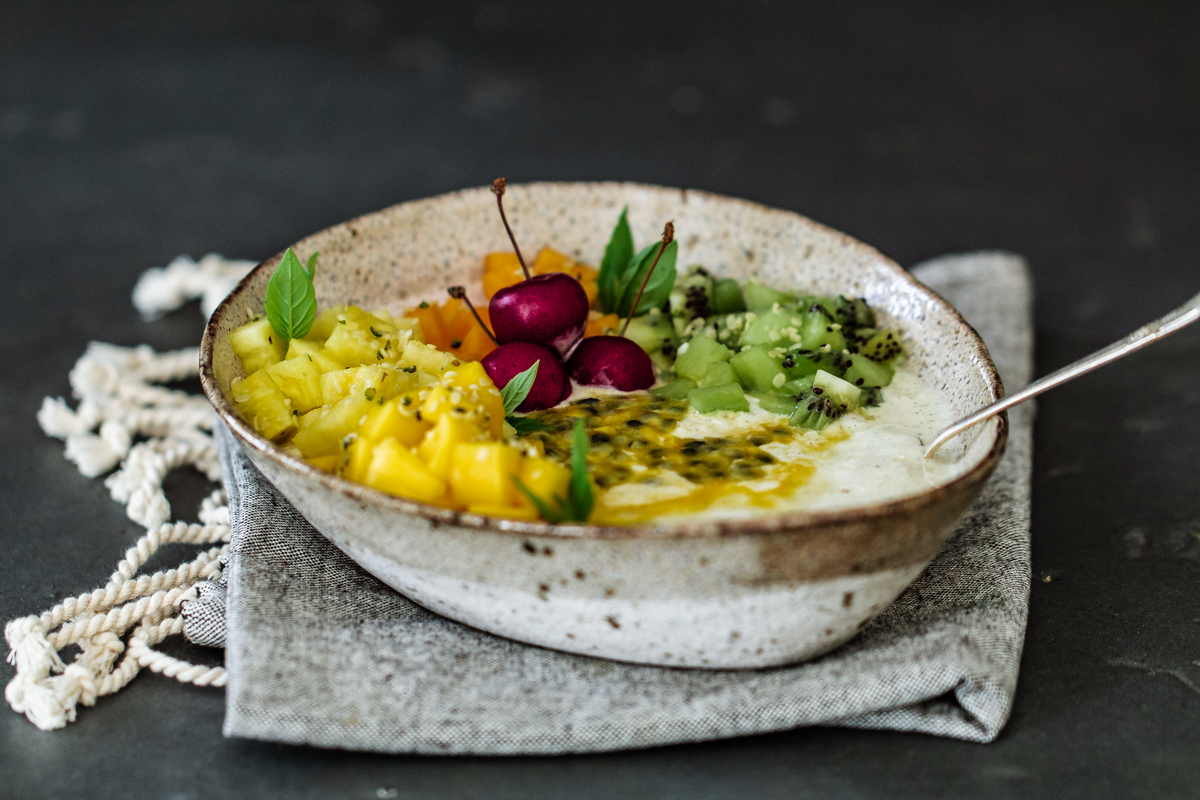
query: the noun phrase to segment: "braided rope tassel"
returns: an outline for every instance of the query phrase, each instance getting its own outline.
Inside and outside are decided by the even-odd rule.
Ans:
[[[158,354],[147,346],[126,348],[93,341],[70,373],[70,385],[80,403],[74,411],[60,398],[45,398],[37,420],[47,435],[66,440],[65,455],[89,478],[120,468],[105,481],[114,499],[124,504],[129,517],[148,529],[126,552],[104,587],[62,601],[46,612],[10,621],[3,631],[17,672],[3,693],[9,705],[43,730],[57,729],[76,719],[78,705],[93,706],[98,698],[121,690],[144,668],[189,684],[224,687],[225,669],[188,663],[153,649],[162,639],[183,633],[182,603],[197,598],[196,583],[219,578],[230,538],[229,512],[220,489],[202,502],[199,523],[169,522],[170,506],[161,486],[170,470],[191,464],[217,482],[221,474],[212,437],[213,415],[204,398],[155,385],[196,376],[199,352],[193,348]],[[198,263],[180,256],[168,269],[148,271],[135,294],[135,304],[147,316],[167,311],[194,296],[218,300],[253,263],[227,261],[211,254]],[[162,546],[174,544],[213,545],[178,567],[149,575],[137,573]],[[68,664],[58,652],[75,645],[80,651]],[[134,445],[134,436],[148,437]]]

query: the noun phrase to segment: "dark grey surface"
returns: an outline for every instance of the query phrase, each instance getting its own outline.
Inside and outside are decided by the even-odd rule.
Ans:
[[[1038,280],[1038,373],[1044,373],[1109,342],[1200,289],[1200,15],[1193,4],[990,4],[971,13],[961,4],[483,4],[398,5],[345,2],[246,8],[236,4],[0,4],[0,485],[0,619],[43,610],[59,598],[99,585],[138,532],[97,481],[82,479],[33,421],[42,395],[67,393],[66,373],[90,339],[167,348],[196,343],[201,325],[193,308],[148,325],[133,314],[128,295],[139,272],[183,252],[257,258],[325,225],[396,202],[492,180],[629,179],[710,189],[800,211],[873,244],[905,264],[957,249],[1006,248],[1028,255]],[[373,797],[384,788],[403,798],[796,797],[1186,797],[1200,791],[1200,332],[1186,332],[1125,363],[1044,397],[1036,430],[1032,612],[1014,718],[996,743],[985,747],[915,735],[822,729],[633,753],[550,759],[419,759],[327,752],[221,739],[222,694],[146,675],[60,732],[43,733],[6,709],[0,711],[0,797]],[[204,488],[196,475],[170,480],[179,513],[189,518]]]

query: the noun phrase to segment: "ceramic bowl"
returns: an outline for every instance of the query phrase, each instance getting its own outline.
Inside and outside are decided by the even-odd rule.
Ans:
[[[750,519],[613,527],[532,523],[483,517],[406,501],[321,471],[271,445],[238,416],[230,397],[230,381],[243,374],[227,340],[230,331],[261,311],[266,284],[281,255],[261,263],[216,310],[206,329],[200,354],[203,390],[250,460],[312,524],[354,560],[400,593],[438,614],[499,635],[554,649],[636,663],[705,668],[751,668],[795,662],[817,656],[846,641],[898,596],[933,558],[1004,453],[1008,420],[999,417],[956,439],[963,470],[951,482],[902,499],[839,511],[780,513]],[[588,263],[598,263],[620,209],[627,205],[637,243],[657,239],[665,220],[673,220],[680,235],[680,264],[702,263],[718,274],[826,294],[844,293],[865,297],[889,326],[900,328],[909,346],[909,366],[947,395],[959,415],[1001,397],[1001,383],[982,340],[950,305],[874,249],[795,213],[702,192],[624,183],[550,183],[512,186],[506,197],[506,211],[528,253],[548,244]],[[441,299],[448,285],[477,286],[482,254],[510,247],[487,188],[479,188],[398,205],[322,231],[294,245],[298,253],[321,252],[315,287],[320,304],[350,303],[398,312],[422,299]]]

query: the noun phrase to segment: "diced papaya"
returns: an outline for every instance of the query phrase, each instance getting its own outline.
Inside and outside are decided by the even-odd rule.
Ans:
[[[321,382],[321,375],[314,363],[307,358],[294,358],[278,362],[264,369],[278,388],[291,400],[293,409],[304,414],[324,403]]]
[[[536,521],[539,517],[538,511],[532,506],[513,506],[477,504],[466,507],[469,513],[485,516],[531,521]]]
[[[449,477],[455,500],[464,505],[516,506],[520,504],[520,495],[512,478],[519,473],[522,457],[516,448],[500,442],[458,444],[455,449]]]
[[[235,379],[231,385],[231,393],[243,417],[263,436],[275,442],[286,441],[297,429],[291,401],[275,384],[266,371],[260,370],[244,379]]]
[[[290,341],[287,352],[286,359],[304,358],[312,362],[319,373],[323,373],[346,368],[346,365],[329,356],[322,344],[304,339],[295,339]]]
[[[444,328],[439,311],[431,304],[423,302],[419,305],[406,311],[404,316],[416,320],[420,325],[423,335],[424,342],[438,348],[448,348],[450,340]]]
[[[332,333],[339,317],[347,308],[342,305],[336,305],[325,309],[318,313],[310,330],[304,338],[310,341],[324,343]]]
[[[386,439],[374,446],[371,462],[363,479],[364,483],[384,492],[420,502],[449,505],[448,484],[444,479],[436,474],[411,450],[394,439]]]
[[[347,397],[328,407],[320,409],[317,417],[312,421],[307,423],[296,435],[292,442],[309,458],[338,454],[342,453],[342,441],[348,435],[357,431],[369,412],[379,407],[360,393]]]
[[[567,497],[572,472],[567,468],[551,460],[535,456],[525,458],[520,466],[519,477],[523,485],[536,496],[553,507],[555,497]],[[518,492],[520,502],[530,508],[536,507],[523,492]]]
[[[497,272],[510,273],[515,272],[519,274],[522,273],[520,262],[515,252],[509,251],[503,251],[489,253],[485,255],[483,269],[484,273]]]
[[[432,424],[417,416],[416,404],[410,397],[408,406],[402,404],[402,398],[396,398],[388,401],[370,413],[359,430],[359,436],[374,442],[378,442],[388,438],[394,438],[407,447],[413,447],[421,443]]]
[[[472,442],[486,437],[476,420],[453,414],[445,414],[438,421],[434,428],[428,432],[416,451],[434,473],[445,478],[449,477],[453,463],[455,448],[460,444]]]
[[[376,364],[382,362],[394,362],[398,360],[403,349],[412,335],[408,330],[400,330],[394,325],[369,314],[354,306],[350,306],[337,316],[333,331],[326,341],[325,352],[333,358],[349,366]]]
[[[239,358],[246,374],[250,375],[265,367],[282,360],[287,350],[287,341],[276,334],[266,317],[242,326],[230,332],[229,339],[232,350]]]
[[[492,352],[497,346],[489,334],[472,319],[472,326],[464,338],[460,347],[456,351],[461,359],[471,361],[479,361]]]
[[[608,335],[617,331],[620,326],[620,318],[615,314],[609,314],[605,315],[595,311],[590,311],[587,326],[584,333],[584,338],[603,335]]]

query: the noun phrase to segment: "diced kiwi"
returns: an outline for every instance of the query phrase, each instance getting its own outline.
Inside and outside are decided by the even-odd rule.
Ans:
[[[814,302],[809,312],[805,314],[801,331],[801,345],[804,350],[819,350],[827,345],[831,351],[839,352],[846,348],[846,340],[841,331],[841,324],[834,321],[832,315],[826,314],[822,306]]]
[[[830,398],[845,411],[852,411],[859,407],[862,393],[859,388],[844,380],[823,370],[819,370],[814,377],[813,393]]]
[[[699,387],[704,388],[738,382],[738,376],[728,362],[717,361],[708,363],[705,368],[704,375],[698,383]]]
[[[851,364],[843,376],[846,381],[860,388],[881,387],[889,385],[893,379],[895,370],[888,364],[874,361],[861,354],[849,355]]]
[[[801,332],[806,317],[790,307],[782,307],[777,311],[766,311],[758,314],[747,323],[741,337],[741,345],[753,345],[788,346],[802,342]]]
[[[651,389],[651,393],[673,399],[682,400],[687,398],[690,391],[697,388],[697,384],[694,380],[684,377],[677,377],[660,386]]]
[[[743,385],[748,389],[760,391],[776,391],[786,381],[779,361],[769,355],[765,347],[757,346],[742,351],[733,356],[729,363]]]
[[[746,324],[746,315],[742,313],[732,313],[728,314],[715,316],[709,319],[707,327],[711,326],[716,335],[717,341],[735,350],[742,346],[742,337]]]
[[[864,327],[873,328],[876,324],[874,313],[863,298],[856,298],[839,295],[835,301],[835,315],[840,323],[847,327]]]
[[[793,425],[819,431],[848,412],[859,408],[864,393],[858,388],[827,372],[819,370],[814,377],[811,392],[801,397],[789,419]]]
[[[781,394],[773,392],[761,392],[755,394],[759,401],[760,408],[772,413],[788,416],[794,411],[797,405],[797,396],[790,394]]]
[[[746,307],[752,311],[770,310],[774,304],[789,305],[795,303],[797,298],[794,294],[773,289],[752,280],[743,285],[742,290]]]
[[[652,353],[663,349],[664,345],[674,345],[676,339],[674,327],[670,317],[655,309],[648,313],[631,319],[625,334],[626,337],[632,340],[648,353]]]
[[[819,310],[813,306],[823,309],[825,313],[831,320],[836,321],[837,304],[835,299],[827,296],[813,295],[806,295],[801,299],[799,304],[802,310],[811,311]]]
[[[691,378],[698,381],[703,378],[706,365],[711,362],[717,361],[724,362],[729,360],[732,354],[727,347],[704,335],[699,335],[679,346],[675,364],[675,369],[678,375]]]
[[[735,383],[693,389],[687,395],[690,405],[699,412],[707,414],[722,411],[749,411],[749,404],[741,386]]]
[[[726,314],[744,312],[747,308],[745,299],[740,285],[736,279],[727,278],[714,281],[713,289],[712,305],[714,314]]]
[[[813,385],[815,373],[814,374],[786,381],[780,388],[779,391],[795,397],[806,395],[811,392]]]
[[[691,266],[686,273],[677,280],[670,294],[671,316],[688,320],[698,317],[706,318],[713,313],[712,300],[714,283],[708,272],[699,266]]]
[[[842,375],[850,363],[846,354],[840,352],[797,349],[788,352],[783,356],[782,364],[786,378],[790,380],[813,375],[819,370],[824,370],[836,375]]]
[[[881,362],[891,361],[904,352],[899,333],[893,330],[881,329],[874,334],[863,344],[858,349],[859,353],[874,361]]]

